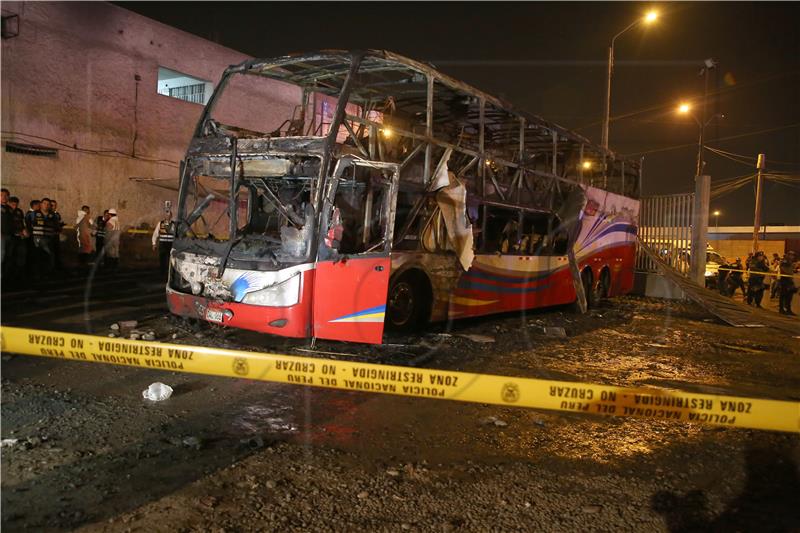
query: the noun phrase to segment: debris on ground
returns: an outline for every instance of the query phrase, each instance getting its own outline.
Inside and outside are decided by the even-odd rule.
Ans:
[[[494,416],[491,416],[483,418],[478,422],[482,425],[493,425],[499,427],[507,427],[508,423],[502,420],[501,420]]]
[[[136,320],[127,320],[125,321],[121,321],[118,323],[120,328],[125,329],[134,329],[138,325],[138,321]]]
[[[551,327],[545,326],[547,327],[543,327],[543,333],[547,336],[562,338],[566,338],[567,336],[565,329],[562,327]]]
[[[13,438],[5,438],[0,441],[0,447],[10,447],[16,445],[19,441],[19,439]]]
[[[202,442],[198,437],[192,436],[188,436],[182,439],[182,443],[184,446],[198,450],[201,448]]]
[[[153,383],[146,389],[142,393],[144,398],[151,401],[156,402],[165,400],[171,397],[173,390],[171,386],[158,382]]]
[[[495,343],[495,338],[491,337],[485,335],[477,334],[459,334],[458,336],[469,340],[476,343]]]
[[[249,438],[240,440],[240,443],[248,448],[253,449],[259,449],[264,447],[264,439],[259,436]]]

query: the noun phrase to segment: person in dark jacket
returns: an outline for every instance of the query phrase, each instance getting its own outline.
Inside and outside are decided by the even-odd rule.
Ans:
[[[104,254],[104,248],[106,232],[106,223],[110,217],[107,208],[103,213],[103,215],[96,218],[95,225],[95,252],[96,256],[95,260],[100,267],[102,265]]]
[[[0,232],[2,232],[2,243],[0,246],[0,262],[2,265],[2,270],[5,271],[12,233],[12,211],[8,203],[10,195],[10,191],[3,187],[0,193],[1,200],[2,218],[0,221]]]
[[[58,202],[54,199],[50,199],[52,217],[50,222],[55,230],[55,236],[52,241],[53,259],[55,268],[60,271],[63,270],[63,265],[61,259],[61,243],[62,231],[65,224],[59,211],[58,210]]]
[[[746,300],[748,305],[754,305],[761,308],[761,303],[766,286],[765,283],[765,276],[769,271],[769,266],[764,252],[758,251],[750,261],[747,298]],[[758,274],[762,272],[765,274]]]
[[[25,223],[25,213],[18,207],[19,201],[18,197],[12,196],[9,200],[8,204],[11,209],[11,230],[12,234],[7,252],[8,256],[3,267],[3,275],[4,279],[12,283],[16,283],[24,277],[27,254],[27,239],[28,235]]]
[[[727,295],[731,297],[735,296],[736,289],[740,288],[744,298],[747,295],[745,286],[743,280],[743,266],[741,258],[737,258],[736,261],[728,266],[729,270],[726,280],[726,287]]]
[[[795,264],[795,251],[788,251],[785,255],[780,264],[780,268],[779,289],[780,293],[779,300],[779,311],[781,314],[793,316],[796,314],[791,311],[791,304],[794,294],[798,290],[795,286],[793,277],[795,273],[794,262]]]

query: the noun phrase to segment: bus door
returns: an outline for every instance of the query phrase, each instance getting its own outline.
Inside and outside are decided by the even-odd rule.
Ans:
[[[382,342],[390,269],[390,255],[394,225],[394,210],[397,196],[398,168],[396,164],[360,160],[350,157],[340,159],[325,192],[321,221],[319,253],[315,271],[313,298],[313,336],[317,338],[378,344]]]

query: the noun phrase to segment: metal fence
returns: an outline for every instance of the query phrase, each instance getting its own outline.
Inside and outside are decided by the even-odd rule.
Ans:
[[[652,250],[665,262],[681,274],[688,277],[690,272],[691,230],[691,224],[694,206],[694,193],[645,197],[641,198],[638,235],[640,242]],[[637,250],[636,263],[636,270],[647,272],[657,272],[654,261],[640,250]]]

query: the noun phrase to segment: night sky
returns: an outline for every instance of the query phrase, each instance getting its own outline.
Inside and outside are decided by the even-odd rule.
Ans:
[[[708,145],[740,156],[737,162],[706,152],[707,170],[714,182],[754,173],[756,154],[766,153],[769,171],[800,174],[800,3],[540,3],[447,3],[413,2],[306,3],[126,2],[120,6],[255,57],[267,57],[326,48],[391,50],[418,60],[430,61],[441,71],[508,100],[516,106],[578,131],[599,145],[605,83],[607,50],[612,36],[653,7],[661,14],[654,26],[638,25],[616,41],[616,66],[612,92],[611,148],[624,155],[644,155],[644,195],[692,191],[699,128],[691,118],[674,113],[678,102],[702,96],[704,79],[698,75],[705,58],[714,58],[719,65],[710,78],[709,113],[725,113],[725,118],[707,127]],[[800,225],[800,181],[788,186],[769,180],[765,186],[762,224]],[[754,183],[712,201],[711,209],[721,210],[720,225],[753,224]]]

